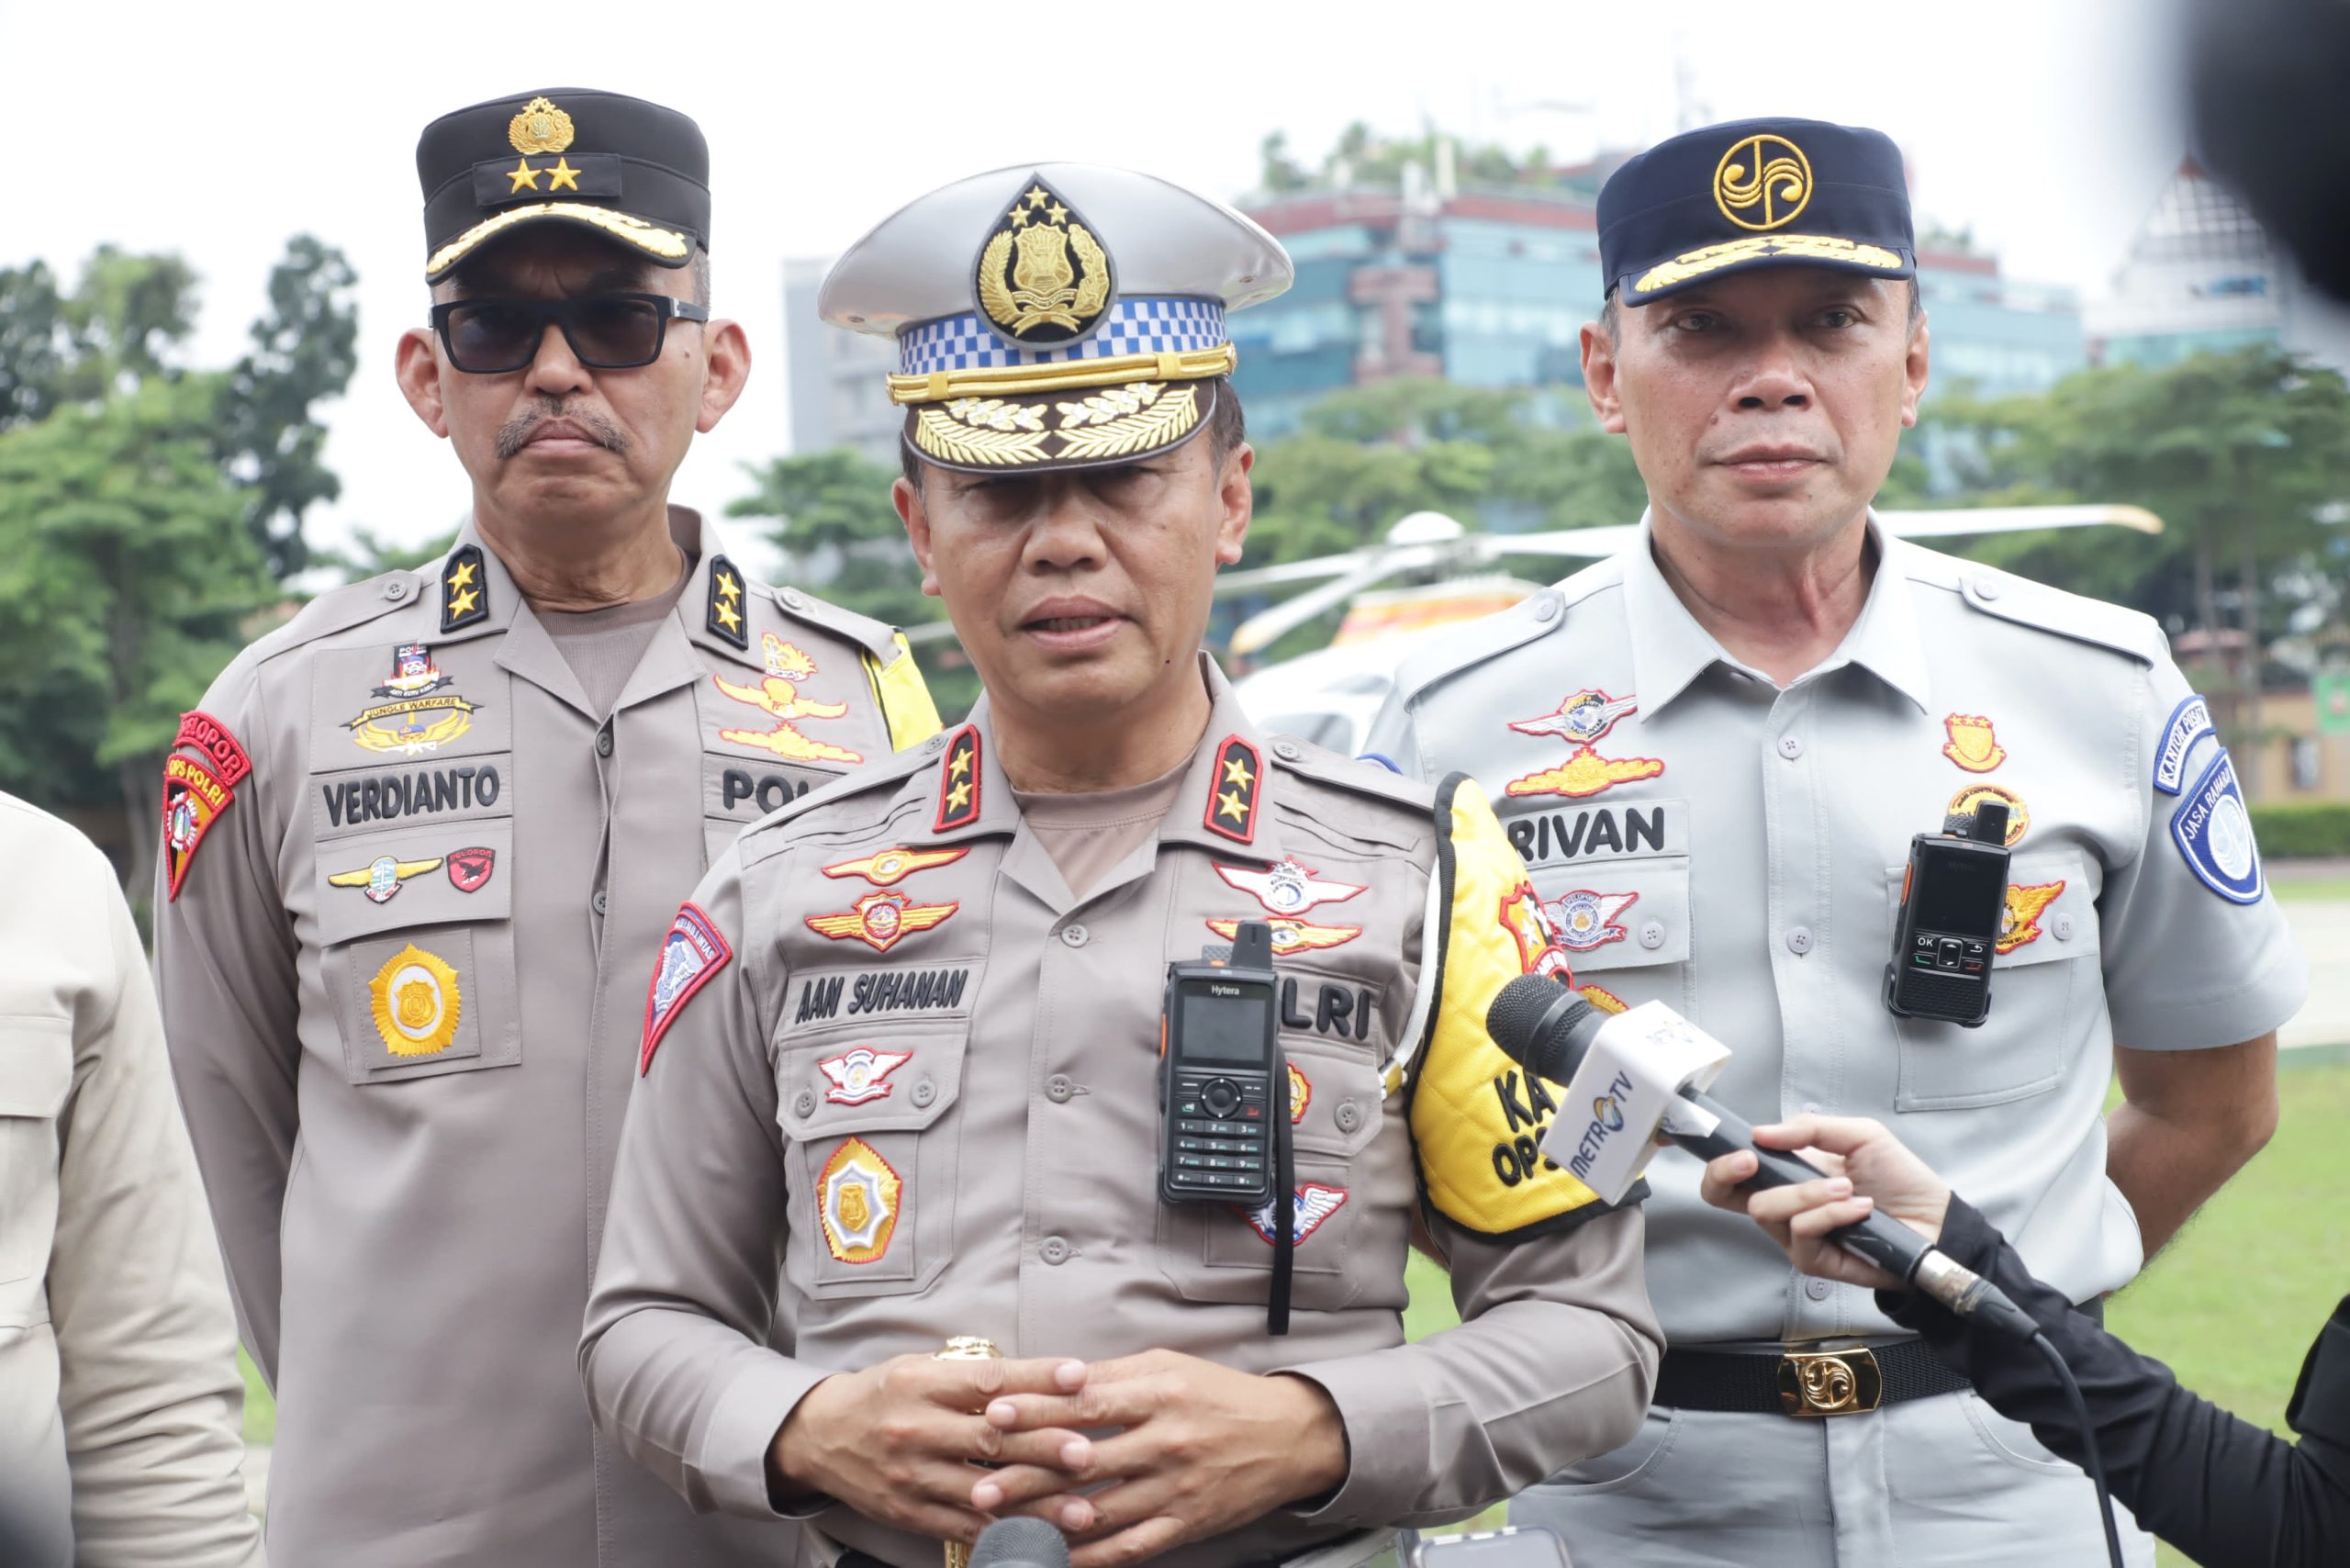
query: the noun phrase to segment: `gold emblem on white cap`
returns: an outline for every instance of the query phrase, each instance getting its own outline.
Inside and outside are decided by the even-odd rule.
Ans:
[[[570,116],[543,95],[534,97],[509,121],[509,144],[525,155],[561,153],[567,150],[575,139],[575,125]]]

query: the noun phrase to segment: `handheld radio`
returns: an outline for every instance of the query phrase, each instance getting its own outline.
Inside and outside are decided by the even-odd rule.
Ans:
[[[1160,1198],[1169,1204],[1209,1202],[1255,1207],[1270,1201],[1277,1190],[1273,1143],[1277,1111],[1285,1122],[1286,1070],[1277,1047],[1278,979],[1272,969],[1270,927],[1261,921],[1239,925],[1229,962],[1180,962],[1169,967],[1162,1025]]]
[[[1885,985],[1886,1006],[1897,1016],[1954,1023],[1970,1028],[1983,1024],[1990,1011],[1990,969],[2004,915],[2009,857],[2005,842],[2010,811],[2003,802],[1986,801],[1977,806],[1971,818],[1950,818],[1942,834],[1914,835]]]

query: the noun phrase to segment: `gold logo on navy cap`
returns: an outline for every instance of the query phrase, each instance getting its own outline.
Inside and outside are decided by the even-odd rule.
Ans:
[[[981,314],[1004,336],[1025,344],[1050,345],[1081,338],[1093,329],[1108,307],[1112,289],[1112,263],[1103,245],[1057,191],[1033,174],[1018,197],[991,228],[978,263],[975,289]]]
[[[532,97],[509,122],[509,140],[515,150],[526,155],[562,153],[571,146],[575,138],[575,126],[571,118],[544,95]]]
[[[1812,196],[1813,177],[1807,158],[1794,142],[1774,134],[1762,133],[1742,139],[1724,153],[1713,178],[1713,196],[1724,217],[1739,227],[1753,230],[1771,230],[1790,222],[1802,212]]]

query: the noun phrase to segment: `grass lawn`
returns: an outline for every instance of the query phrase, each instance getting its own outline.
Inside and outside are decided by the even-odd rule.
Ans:
[[[2279,902],[2350,902],[2350,879],[2334,879],[2299,880],[2272,878],[2268,884],[2271,891]]]
[[[2275,1139],[2109,1307],[2109,1327],[2138,1349],[2170,1364],[2185,1385],[2254,1423],[2283,1433],[2283,1413],[2309,1344],[2350,1285],[2350,1164],[2343,1151],[2350,1137],[2350,1065],[2333,1058],[2300,1066],[2288,1052],[2280,1077],[2282,1120]],[[1416,1254],[1410,1267],[1412,1303],[1404,1321],[1414,1339],[1457,1323],[1441,1269]],[[2188,1560],[2164,1546],[2160,1562],[2183,1568]]]

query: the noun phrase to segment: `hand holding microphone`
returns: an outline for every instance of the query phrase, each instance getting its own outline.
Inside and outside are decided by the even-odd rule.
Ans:
[[[1651,1002],[1610,1017],[1549,976],[1522,976],[1501,989],[1488,1008],[1487,1031],[1498,1047],[1542,1079],[1569,1088],[1543,1144],[1547,1156],[1588,1183],[1604,1201],[1618,1202],[1640,1172],[1651,1137],[1661,1129],[1669,1141],[1710,1161],[1731,1158],[1754,1161],[1746,1187],[1804,1189],[1830,1174],[1765,1141],[1737,1114],[1702,1092],[1730,1053],[1666,1005]],[[1906,1286],[1930,1295],[1953,1311],[2027,1340],[2039,1331],[2031,1319],[1993,1286],[1932,1247],[1917,1230],[1866,1205],[1858,1219],[1807,1222],[1812,1230]],[[1794,1212],[1815,1204],[1798,1198],[1784,1204],[1792,1232]]]
[[[1707,1165],[1700,1194],[1715,1207],[1750,1215],[1787,1253],[1800,1272],[1873,1289],[1900,1289],[1905,1282],[1840,1244],[1830,1233],[1875,1215],[1901,1221],[1930,1243],[1938,1241],[1952,1192],[1936,1173],[1874,1119],[1804,1115],[1753,1128],[1755,1142],[1765,1148],[1792,1151],[1824,1174],[1798,1184],[1749,1187],[1760,1166],[1754,1154],[1742,1150],[1716,1158]]]

